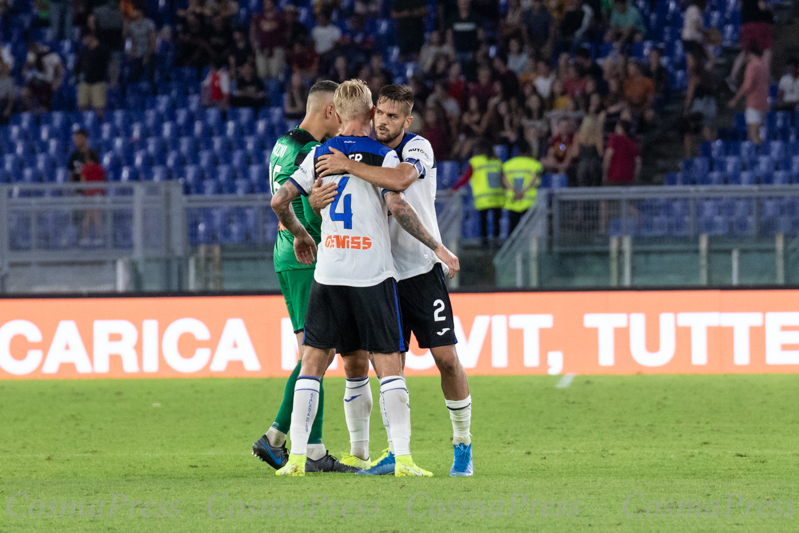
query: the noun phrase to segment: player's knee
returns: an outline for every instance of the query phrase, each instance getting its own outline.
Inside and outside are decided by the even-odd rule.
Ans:
[[[357,352],[350,354],[346,354],[343,357],[345,373],[346,377],[355,378],[367,376],[369,369],[369,361],[368,357],[364,356],[359,352]]]
[[[446,347],[433,348],[432,352],[436,365],[440,373],[445,374],[453,374],[459,372],[461,368],[461,365],[454,346],[446,346]]]

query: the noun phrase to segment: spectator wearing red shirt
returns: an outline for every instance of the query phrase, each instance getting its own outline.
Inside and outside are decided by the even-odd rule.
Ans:
[[[256,68],[259,77],[263,78],[267,77],[272,78],[282,79],[285,67],[286,55],[285,45],[287,38],[287,25],[282,15],[276,11],[274,0],[263,0],[263,12],[252,17],[250,29],[250,37],[252,46],[256,54]]]
[[[736,107],[739,100],[746,96],[745,120],[749,139],[757,145],[761,144],[760,133],[760,127],[764,120],[769,108],[768,98],[769,94],[769,69],[762,57],[763,53],[756,45],[752,45],[747,54],[749,61],[746,67],[743,84],[734,97],[729,101],[728,106],[732,109]]]
[[[558,122],[557,131],[557,135],[552,138],[549,143],[547,155],[541,162],[548,171],[562,174],[567,173],[572,161],[573,151],[571,148],[574,141],[573,133],[570,130],[570,124],[568,119],[563,118]]]
[[[460,64],[458,62],[454,62],[449,68],[448,73],[448,94],[457,101],[461,109],[464,110],[466,102],[466,87]]]
[[[486,65],[482,65],[478,70],[477,78],[477,82],[469,84],[469,96],[477,98],[482,108],[486,109],[490,100],[499,92],[494,81],[493,82],[491,68]]]
[[[615,133],[609,136],[603,160],[603,185],[631,185],[639,180],[641,168],[641,157],[639,147],[631,137],[632,125],[630,121],[622,120],[617,123]]]
[[[587,81],[585,77],[581,76],[576,64],[571,63],[568,68],[568,77],[562,82],[562,86],[565,93],[572,97],[577,98],[582,95],[585,91]]]
[[[102,232],[102,212],[97,209],[85,209],[82,224],[82,235],[80,244],[85,245],[100,245],[103,243]],[[82,167],[80,174],[80,182],[105,182],[105,174],[103,169],[99,163],[99,158],[95,152],[89,151],[85,163]],[[104,189],[83,189],[83,196],[87,197],[104,195]]]
[[[446,113],[440,103],[436,103],[427,107],[424,114],[424,127],[421,135],[429,141],[436,157],[442,160],[447,160],[452,145],[451,140],[449,122],[447,118]]]
[[[225,65],[225,60],[221,58],[217,58],[212,65],[211,69],[202,83],[202,97],[204,105],[218,107],[222,109],[227,109],[229,105],[230,89],[230,77],[227,69]]]

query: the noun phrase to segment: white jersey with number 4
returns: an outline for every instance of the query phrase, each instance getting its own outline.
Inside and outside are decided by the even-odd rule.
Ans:
[[[413,164],[417,167],[418,178],[404,193],[406,201],[415,209],[421,222],[431,236],[440,242],[441,238],[437,220],[435,204],[437,185],[437,171],[432,146],[426,139],[418,135],[407,133],[396,150],[401,162]],[[400,281],[429,272],[439,260],[429,248],[405,231],[393,217],[389,217],[389,224],[394,267]]]
[[[338,184],[338,193],[333,202],[322,210],[321,241],[319,245],[314,279],[320,284],[359,287],[368,287],[377,285],[389,278],[396,278],[391,250],[387,209],[382,196],[383,190],[351,175],[344,174],[323,177],[323,184],[334,182]],[[315,165],[319,157],[330,153],[331,147],[340,151],[352,159],[372,166],[394,168],[400,163],[396,152],[367,137],[342,136],[333,138],[314,148],[290,179],[298,188],[302,194],[309,194],[316,178]]]

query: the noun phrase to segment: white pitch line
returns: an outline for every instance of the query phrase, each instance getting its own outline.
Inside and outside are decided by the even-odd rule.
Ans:
[[[570,386],[576,374],[571,373],[567,373],[569,374],[564,375],[558,383],[557,382],[556,388],[566,388]]]

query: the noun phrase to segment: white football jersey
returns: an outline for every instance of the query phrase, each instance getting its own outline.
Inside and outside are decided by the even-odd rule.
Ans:
[[[416,211],[420,220],[430,235],[440,242],[441,238],[437,218],[435,204],[437,185],[437,171],[432,146],[426,139],[418,135],[407,133],[396,150],[400,158],[400,162],[415,164],[419,173],[418,179],[404,191],[405,199]],[[393,217],[389,217],[389,224],[394,265],[399,281],[429,272],[439,260],[429,248],[405,231]]]
[[[368,287],[377,285],[389,278],[396,278],[392,256],[387,211],[382,195],[384,191],[354,176],[344,174],[323,177],[323,184],[334,182],[339,185],[338,194],[333,202],[322,210],[321,241],[319,245],[314,280],[325,285],[340,285],[356,287]],[[302,194],[309,194],[316,178],[315,167],[317,157],[330,153],[330,147],[336,148],[352,159],[371,165],[393,168],[400,164],[396,152],[367,137],[336,137],[313,149],[290,179],[300,190]]]

